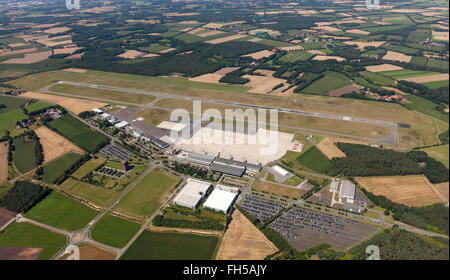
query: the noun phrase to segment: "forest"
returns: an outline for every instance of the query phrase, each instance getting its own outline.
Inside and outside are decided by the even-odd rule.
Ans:
[[[425,152],[421,151],[400,152],[392,150],[372,147],[365,145],[345,143],[336,143],[337,147],[346,154],[346,157],[332,159],[333,167],[328,173],[336,175],[342,173],[348,176],[388,176],[401,175],[424,174],[432,184],[449,181],[448,169],[440,162],[428,156]]]
[[[51,189],[30,182],[24,181],[17,181],[13,187],[0,199],[0,206],[16,213],[22,213],[27,211],[47,196],[51,191]]]

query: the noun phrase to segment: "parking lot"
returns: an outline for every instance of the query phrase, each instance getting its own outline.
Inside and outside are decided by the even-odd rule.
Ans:
[[[242,202],[241,207],[247,212],[261,221],[263,221],[277,213],[281,210],[286,207],[286,205],[268,200],[260,198],[253,196],[246,196]]]
[[[132,155],[132,153],[118,146],[113,144],[110,144],[106,146],[99,151],[98,154],[111,158],[119,159],[121,161],[128,160]]]
[[[317,212],[301,208],[294,207],[282,215],[269,225],[276,230],[295,248],[302,251],[323,243],[326,243],[338,250],[345,250],[355,245],[376,232],[379,228],[378,227],[331,215]]]

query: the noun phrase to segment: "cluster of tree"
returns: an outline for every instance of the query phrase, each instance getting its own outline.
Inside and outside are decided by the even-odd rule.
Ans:
[[[391,201],[387,197],[380,195],[376,195],[362,188],[362,190],[367,197],[375,204],[388,210],[393,213],[393,218],[402,222],[424,229],[429,229],[430,226],[448,234],[449,228],[449,208],[442,204],[437,204],[421,207],[411,207]]]
[[[354,260],[362,260],[367,259],[366,248],[370,245],[376,245],[380,250],[380,260],[448,260],[449,256],[449,250],[448,246],[440,246],[428,241],[413,233],[394,227],[391,229],[387,229],[364,242],[350,249],[349,252]]]
[[[337,147],[346,154],[346,157],[332,159],[333,167],[330,171],[330,174],[337,174],[342,173],[347,176],[387,176],[400,175],[423,174],[427,177],[430,182],[435,183],[447,182],[449,179],[448,169],[440,162],[428,156],[425,152],[421,151],[400,152],[392,150],[372,147],[365,145],[345,143],[337,143]]]
[[[444,87],[436,89],[431,89],[424,85],[412,82],[400,80],[397,85],[398,88],[403,91],[412,94],[417,95],[423,98],[427,99],[436,103],[442,103],[449,104],[449,87]]]
[[[439,138],[442,144],[449,144],[449,130],[445,130],[447,131],[441,133],[440,135],[439,133]]]
[[[157,216],[153,221],[154,226],[167,227],[176,227],[183,228],[202,229],[222,231],[226,229],[226,224],[224,224],[222,220],[206,218],[206,217],[201,215],[202,211],[210,211],[216,213],[218,213],[214,211],[200,208],[194,211],[192,210],[185,210],[176,207],[172,207],[169,211],[188,217],[194,218],[196,220],[188,219],[179,219],[167,218],[164,214]]]
[[[77,161],[70,167],[66,170],[65,170],[64,174],[63,174],[57,178],[51,183],[56,184],[60,184],[66,180],[70,175],[71,174],[87,161],[91,158],[89,154],[86,154]]]
[[[3,109],[7,107],[5,104],[0,104],[0,109]]]
[[[197,166],[188,164],[184,164],[176,162],[172,162],[170,166],[172,169],[178,173],[186,175],[192,177],[205,180],[211,181],[215,181],[218,179],[215,179],[213,174],[207,169],[202,167]]]
[[[237,69],[224,75],[220,80],[220,82],[234,84],[244,84],[250,81],[249,80],[249,79],[241,77],[245,74],[241,69]]]
[[[0,206],[16,213],[26,212],[48,195],[51,191],[51,189],[26,181],[17,181],[11,189],[0,200]]]
[[[85,111],[80,113],[79,112],[78,116],[83,119],[86,119],[92,117],[96,115],[94,112],[90,111]]]
[[[0,142],[8,142],[8,150],[7,159],[9,163],[11,163],[13,159],[14,144],[14,140],[10,135],[10,131],[6,130],[5,131],[4,136],[0,137]]]

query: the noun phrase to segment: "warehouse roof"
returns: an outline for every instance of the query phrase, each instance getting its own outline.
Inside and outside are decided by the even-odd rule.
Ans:
[[[204,207],[219,211],[226,213],[232,204],[234,202],[237,195],[237,190],[236,192],[235,188],[230,188],[218,185],[213,191],[204,204]]]
[[[204,197],[211,184],[212,183],[200,181],[198,180],[188,179],[186,184],[180,192],[174,199],[174,204],[180,205],[192,208],[195,208],[202,197]]]
[[[356,186],[350,181],[346,180],[342,180],[341,183],[340,195],[344,197],[354,199],[355,194],[355,190]]]

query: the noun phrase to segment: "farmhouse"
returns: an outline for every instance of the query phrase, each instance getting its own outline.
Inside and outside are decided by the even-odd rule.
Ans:
[[[177,196],[175,198],[173,202],[176,205],[187,207],[191,209],[195,209],[198,205],[200,200],[205,196],[211,185],[211,183],[201,181],[197,180],[189,179],[188,178],[187,183]]]
[[[204,204],[204,208],[209,208],[219,212],[227,213],[230,208],[236,199],[238,195],[238,188],[234,188],[221,185],[217,185],[213,191]]]

